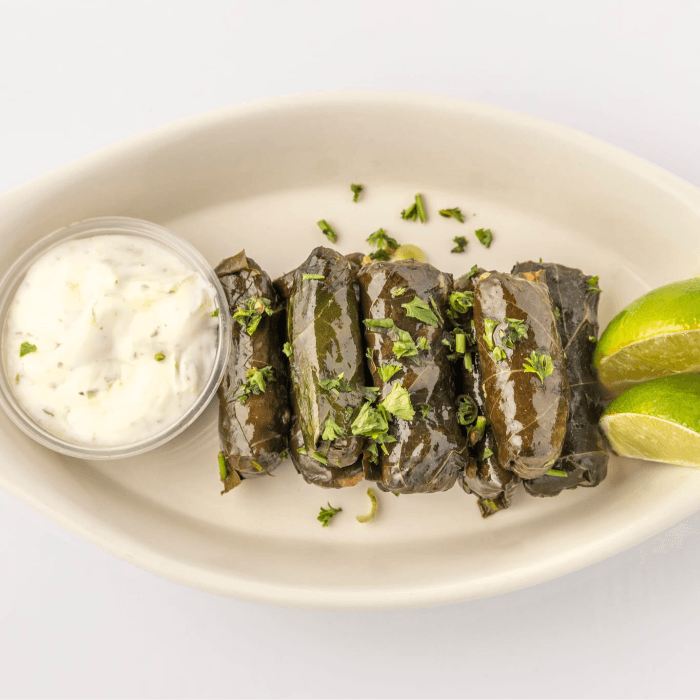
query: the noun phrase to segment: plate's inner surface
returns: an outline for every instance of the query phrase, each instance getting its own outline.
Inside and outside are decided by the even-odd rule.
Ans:
[[[683,204],[642,177],[596,153],[594,147],[495,114],[386,103],[363,105],[346,101],[339,105],[305,106],[232,116],[129,148],[1,201],[7,250],[3,268],[32,241],[59,226],[87,216],[128,215],[151,219],[188,238],[212,264],[243,249],[274,277],[300,264],[314,246],[328,244],[315,223],[325,217],[338,232],[340,252],[369,251],[366,236],[382,226],[401,243],[419,244],[434,266],[459,276],[475,264],[508,272],[514,263],[531,259],[563,263],[601,277],[600,329],[625,304],[656,285],[697,274],[696,216]],[[368,511],[367,484],[337,491],[308,486],[287,462],[273,477],[250,480],[225,496],[219,495],[217,412],[214,402],[193,427],[164,447],[135,459],[87,463],[61,456],[32,444],[2,415],[0,429],[7,459],[0,467],[0,483],[107,548],[147,568],[208,590],[266,600],[343,607],[439,602],[493,593],[541,580],[590,563],[654,532],[676,503],[700,489],[697,471],[612,458],[607,480],[598,488],[567,491],[553,499],[533,498],[520,491],[511,509],[482,521],[474,498],[457,487],[444,494],[403,496],[379,493],[379,514],[370,524],[359,525],[354,516]],[[430,217],[426,224],[402,221],[398,213],[421,191]],[[326,501],[344,510],[324,529],[315,516]],[[438,217],[437,209],[459,206],[467,216],[464,224]],[[488,251],[473,236],[476,228],[492,228],[495,240]],[[461,234],[470,240],[465,254],[451,254],[452,238]],[[352,202],[352,182],[366,186],[358,204]],[[674,237],[663,236],[672,218]]]

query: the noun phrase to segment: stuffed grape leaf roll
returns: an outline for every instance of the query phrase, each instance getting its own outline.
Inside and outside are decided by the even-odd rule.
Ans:
[[[340,468],[325,464],[316,457],[310,456],[305,449],[302,433],[297,420],[294,417],[290,437],[290,453],[292,461],[298,473],[302,475],[305,482],[326,488],[341,488],[359,483],[364,477],[363,463],[361,458],[352,466]],[[321,454],[328,449],[328,445],[323,442],[318,447]]]
[[[359,275],[369,366],[374,386],[379,390],[374,404],[367,400],[353,427],[373,439],[365,456],[366,478],[377,480],[380,489],[401,493],[427,493],[446,490],[453,486],[460,471],[466,464],[468,448],[457,418],[455,380],[447,346],[442,342],[446,337],[444,313],[452,287],[452,277],[425,263],[409,260],[397,262],[377,262],[364,265]]]
[[[223,260],[215,270],[225,291],[232,318],[232,346],[225,375],[219,389],[219,431],[221,447],[220,466],[225,493],[239,484],[241,479],[264,475],[274,470],[285,456],[291,413],[289,403],[287,361],[282,352],[285,320],[284,306],[267,274],[243,251],[236,256]]]
[[[462,379],[462,394],[458,400],[458,417],[467,434],[470,450],[469,462],[460,475],[460,483],[465,492],[476,494],[478,507],[485,518],[511,505],[512,497],[521,479],[501,464],[498,458],[496,441],[486,414],[482,383],[481,363],[476,348],[476,340],[473,324],[473,297],[475,277],[485,271],[474,266],[471,272],[455,281],[454,290],[450,296],[447,313],[453,326],[454,339],[450,341],[451,358],[457,363],[457,370]]]
[[[496,438],[498,458],[502,465],[524,478],[535,478],[546,473],[560,456],[565,436],[569,402],[569,394],[564,357],[551,300],[546,284],[540,278],[544,273],[525,273],[521,276],[492,272],[480,275],[475,285],[474,300],[474,321],[480,359],[483,370],[483,388],[487,415]]]
[[[565,489],[580,486],[592,487],[598,485],[607,475],[608,456],[598,423],[602,407],[602,397],[592,364],[592,358],[598,333],[597,309],[600,295],[596,285],[589,283],[593,278],[576,269],[557,264],[528,262],[516,264],[512,273],[545,271],[547,284],[554,306],[558,329],[565,354],[567,377],[570,390],[570,405],[566,435],[561,455],[550,473],[524,483],[525,489],[534,496],[555,496]]]
[[[291,365],[292,389],[292,406],[303,441],[303,451],[322,466],[338,469],[355,466],[362,456],[365,441],[363,436],[351,434],[351,424],[363,401],[362,392],[365,382],[365,372],[356,280],[357,267],[341,254],[329,248],[317,247],[299,268],[289,273],[275,284],[288,295],[287,333],[288,343],[284,346]],[[318,484],[318,479],[311,473],[309,477],[301,470],[306,479]]]

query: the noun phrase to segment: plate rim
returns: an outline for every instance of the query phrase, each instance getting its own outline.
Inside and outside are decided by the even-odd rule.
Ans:
[[[484,578],[442,584],[435,582],[412,589],[374,589],[370,599],[365,589],[323,589],[254,581],[190,563],[158,552],[100,523],[71,519],[69,515],[14,485],[0,473],[0,487],[10,495],[60,526],[103,550],[142,569],[192,588],[229,597],[261,603],[291,607],[332,610],[382,610],[434,606],[493,596],[545,582],[592,565],[642,542],[686,518],[698,509],[697,498],[687,491],[672,505],[660,509],[641,526],[629,527],[577,555],[575,567],[564,554],[510,575],[494,577],[485,593]],[[288,109],[363,103],[377,107],[426,109],[474,116],[527,128],[592,153],[646,180],[681,202],[700,217],[700,189],[667,170],[606,141],[567,126],[517,111],[470,100],[413,92],[358,90],[342,90],[301,93],[265,98],[212,110],[153,128],[87,154],[0,195],[0,209],[31,190],[39,198],[42,191],[76,173],[84,173],[117,156],[121,158],[146,146],[152,147],[222,123],[231,122],[255,115],[281,113]]]

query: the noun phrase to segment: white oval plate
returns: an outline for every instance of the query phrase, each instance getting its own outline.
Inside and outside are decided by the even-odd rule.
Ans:
[[[652,165],[588,136],[527,116],[468,102],[411,94],[342,92],[275,99],[220,111],[163,128],[86,158],[0,198],[1,274],[29,244],[58,227],[90,216],[125,215],[156,221],[189,239],[213,265],[242,248],[274,276],[301,263],[313,247],[326,243],[315,222],[324,217],[337,229],[340,251],[368,250],[365,238],[382,226],[401,242],[420,244],[436,267],[461,275],[474,264],[508,271],[516,261],[542,257],[600,275],[602,325],[624,305],[651,287],[699,273],[700,196],[697,189]],[[191,428],[168,445],[140,457],[107,463],[78,461],[47,450],[21,433],[4,414],[0,418],[0,486],[72,531],[132,563],[186,585],[229,596],[277,604],[336,609],[394,608],[444,603],[493,595],[547,580],[585,566],[634,545],[692,513],[700,506],[700,471],[612,458],[609,477],[599,488],[570,490],[551,500],[518,495],[511,509],[482,521],[473,498],[456,487],[447,493],[411,497],[380,494],[379,514],[371,524],[357,524],[354,515],[368,511],[366,485],[330,492],[308,485],[286,463],[273,478],[252,479],[222,498],[218,481],[216,407],[213,403]],[[427,224],[402,221],[398,213],[421,191],[430,216]],[[315,518],[328,500],[343,510],[326,529]],[[464,225],[437,216],[437,209],[458,206],[469,215]],[[475,228],[492,228],[494,243],[487,251],[475,240]],[[456,234],[470,239],[466,254],[449,253]],[[351,201],[350,183],[366,185],[358,204]]]

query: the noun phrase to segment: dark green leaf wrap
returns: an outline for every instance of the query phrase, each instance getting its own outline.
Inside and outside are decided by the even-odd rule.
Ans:
[[[231,314],[250,297],[269,298],[272,315],[263,314],[255,331],[251,336],[237,320],[232,322],[232,346],[225,375],[219,390],[219,431],[221,446],[228,472],[224,485],[226,492],[240,483],[240,479],[268,474],[278,466],[287,447],[287,436],[291,418],[288,383],[288,364],[282,352],[285,320],[284,306],[268,275],[243,251],[236,256],[223,260],[215,270],[225,291]],[[275,380],[267,383],[266,390],[256,395],[251,393],[243,403],[234,398],[240,386],[246,382],[248,370],[272,367]]]
[[[288,295],[287,335],[291,346],[292,405],[308,453],[318,452],[334,468],[353,467],[361,458],[364,447],[364,437],[352,436],[350,426],[362,403],[360,389],[366,382],[356,280],[357,267],[344,256],[329,248],[317,247],[299,268],[286,275],[275,284]],[[322,436],[329,419],[337,426],[343,436],[323,441]],[[335,388],[325,388],[322,384],[340,379],[343,383]],[[305,275],[322,276],[322,279],[303,279]]]
[[[471,453],[468,465],[461,473],[460,479],[463,490],[477,496],[479,509],[484,518],[509,507],[520,480],[517,475],[503,466],[499,461],[496,441],[491,426],[487,424],[480,440],[476,429],[467,429]],[[472,346],[471,357],[472,370],[467,369],[460,357],[456,359],[461,371],[463,383],[462,392],[474,400],[480,416],[486,417],[486,411],[482,383],[482,374],[480,358],[476,348],[476,338],[472,327],[473,309],[469,309],[466,313],[455,315],[452,324],[465,332]],[[455,291],[474,292],[474,278],[455,280]]]
[[[341,488],[357,484],[364,478],[363,461],[359,458],[354,465],[342,468],[325,465],[307,453],[300,453],[299,449],[304,449],[303,437],[296,418],[294,417],[290,437],[290,455],[297,472],[302,475],[305,482],[326,488]],[[319,452],[327,451],[329,446],[327,442],[322,441],[319,447]]]
[[[558,310],[557,325],[566,357],[567,377],[570,389],[570,407],[564,444],[561,455],[552,468],[566,472],[567,476],[542,476],[524,483],[525,489],[534,496],[556,496],[564,489],[579,485],[589,487],[598,485],[607,475],[608,456],[598,423],[602,407],[602,397],[592,364],[592,358],[598,333],[597,310],[600,294],[590,290],[588,282],[591,276],[584,275],[580,270],[557,264],[528,262],[516,264],[512,273],[545,271],[547,284],[554,306]]]
[[[374,386],[380,388],[380,398],[385,397],[398,381],[409,392],[411,403],[416,412],[413,421],[395,417],[389,422],[389,433],[396,441],[386,445],[387,455],[379,448],[379,463],[376,470],[366,457],[366,477],[378,480],[380,489],[403,493],[427,493],[447,490],[453,486],[460,471],[466,464],[468,452],[466,440],[457,420],[455,377],[448,349],[441,341],[446,338],[444,313],[453,282],[451,275],[443,273],[428,264],[409,260],[393,262],[377,262],[363,266],[359,276],[362,298],[362,311],[364,320],[391,319],[396,328],[408,332],[416,344],[424,337],[430,347],[413,356],[397,358],[393,346],[398,337],[395,329],[365,327],[365,341],[373,356],[369,364]],[[432,301],[442,314],[436,326],[408,316],[403,304],[410,304],[416,297],[430,305]],[[387,382],[383,381],[377,370],[378,365],[397,362],[403,369]],[[427,403],[431,408],[422,418],[421,407]],[[403,292],[394,297],[391,290]]]
[[[547,286],[540,278],[544,273],[525,273],[524,277],[494,272],[483,274],[476,280],[474,298],[474,323],[483,376],[483,386],[486,411],[496,439],[499,462],[523,478],[535,478],[547,472],[561,453],[565,435],[569,403],[569,393],[563,351]],[[485,338],[485,320],[501,324],[508,318],[527,323],[527,336],[515,343],[513,349],[504,349],[505,359],[494,360],[493,350]],[[534,351],[552,359],[553,372],[543,380],[535,373],[525,371],[526,362]]]

